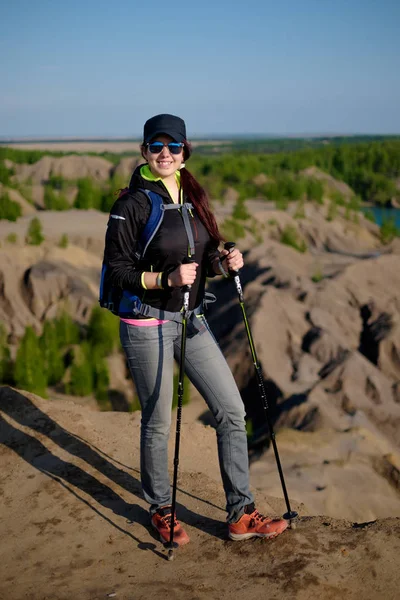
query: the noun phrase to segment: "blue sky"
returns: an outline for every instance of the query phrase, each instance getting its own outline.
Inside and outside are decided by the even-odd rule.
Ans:
[[[219,0],[178,1],[88,0],[61,2],[46,0],[14,0],[2,4],[0,11],[0,136],[140,136],[144,121],[155,113],[168,112],[182,116],[187,122],[189,137],[217,134],[386,133],[400,133],[400,0],[247,0],[242,2]]]

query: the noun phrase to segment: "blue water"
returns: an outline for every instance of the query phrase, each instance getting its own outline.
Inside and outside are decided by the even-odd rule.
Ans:
[[[383,219],[395,219],[395,223],[398,228],[400,228],[400,209],[391,208],[373,207],[363,207],[360,209],[364,212],[370,212],[374,213],[375,221],[378,225],[382,225]]]

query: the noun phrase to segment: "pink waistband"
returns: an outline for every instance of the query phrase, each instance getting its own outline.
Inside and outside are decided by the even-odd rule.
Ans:
[[[121,318],[121,322],[122,321],[130,325],[137,326],[154,326],[161,325],[168,322],[168,320],[162,320],[153,318],[149,319],[127,319]]]

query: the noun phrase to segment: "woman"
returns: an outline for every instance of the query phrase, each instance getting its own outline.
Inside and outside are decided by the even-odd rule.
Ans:
[[[255,509],[253,496],[249,488],[249,472],[244,407],[232,374],[201,312],[205,291],[206,276],[227,275],[228,269],[239,270],[243,265],[242,254],[235,248],[229,255],[226,250],[218,251],[221,236],[204,191],[196,180],[185,168],[184,161],[190,157],[191,147],[187,141],[185,122],[177,116],[163,114],[152,117],[145,124],[141,153],[147,164],[138,167],[133,174],[127,194],[117,200],[111,211],[106,238],[105,258],[112,284],[132,293],[153,310],[151,318],[139,314],[132,318],[121,318],[120,337],[141,404],[141,478],[144,497],[150,505],[151,524],[157,529],[162,541],[169,542],[171,521],[174,517],[174,541],[181,545],[188,543],[190,538],[171,512],[171,494],[168,470],[168,449],[173,393],[173,359],[179,360],[182,323],[178,320],[183,300],[182,286],[191,285],[189,310],[193,311],[186,345],[185,368],[188,377],[204,398],[215,418],[220,468],[225,493],[229,537],[235,541],[255,537],[274,537],[288,528],[285,520],[273,520],[263,516]],[[162,196],[164,217],[160,227],[148,246],[145,256],[137,253],[141,234],[150,214],[149,191]],[[184,201],[190,202],[194,208],[184,220]],[[194,262],[183,264],[189,253]]]

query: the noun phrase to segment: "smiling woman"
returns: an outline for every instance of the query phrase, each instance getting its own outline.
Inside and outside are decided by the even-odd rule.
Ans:
[[[203,314],[206,278],[240,269],[243,265],[243,256],[236,247],[231,253],[218,247],[222,239],[205,191],[183,164],[190,157],[191,147],[187,140],[185,122],[177,116],[162,113],[145,122],[141,153],[147,162],[136,169],[132,176],[128,193],[120,197],[112,208],[107,230],[104,262],[111,284],[121,290],[122,299],[116,312],[121,316],[120,337],[141,404],[141,479],[144,496],[150,506],[151,525],[158,531],[163,542],[181,545],[189,543],[189,537],[174,515],[178,458],[174,458],[174,479],[172,502],[168,469],[168,448],[173,390],[173,358],[180,363],[179,398],[183,396],[183,369],[203,397],[215,417],[221,475],[225,493],[229,537],[234,540],[256,537],[275,537],[287,528],[286,520],[272,520],[261,515],[255,508],[253,496],[249,488],[249,472],[244,405],[232,374]],[[145,228],[152,218],[151,207],[159,203],[161,218],[142,252],[140,243]],[[180,412],[178,408],[176,453],[179,448]]]

